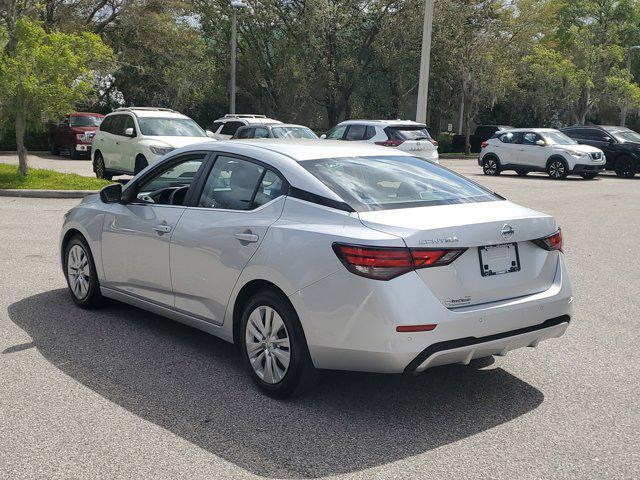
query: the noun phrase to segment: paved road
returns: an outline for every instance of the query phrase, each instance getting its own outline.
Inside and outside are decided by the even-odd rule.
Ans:
[[[443,162],[515,201],[554,214],[566,235],[566,256],[576,293],[576,316],[565,337],[541,344],[537,349],[518,350],[482,368],[448,366],[414,377],[328,372],[315,394],[288,402],[270,400],[255,391],[241,370],[233,347],[197,331],[134,308],[116,304],[94,313],[74,308],[65,291],[55,249],[62,216],[75,200],[0,199],[0,478],[208,478],[372,478],[623,479],[640,478],[639,332],[640,264],[638,252],[640,180],[620,180],[610,176],[592,181],[573,180],[558,182],[534,175],[523,179],[509,174],[496,178],[480,176],[474,162]]]

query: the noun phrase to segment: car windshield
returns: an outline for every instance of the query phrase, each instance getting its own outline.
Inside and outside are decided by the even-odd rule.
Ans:
[[[104,117],[99,116],[81,115],[77,115],[75,116],[71,116],[70,121],[70,126],[83,127],[94,127],[92,126],[98,127],[102,122]]]
[[[300,139],[316,139],[318,138],[313,131],[306,127],[282,126],[284,127],[272,127],[272,133],[275,138]]]
[[[420,126],[402,126],[398,127],[389,127],[387,131],[393,139],[406,140],[412,141],[413,140],[431,140],[431,137],[427,131],[426,127]]]
[[[502,199],[490,191],[449,170],[416,157],[402,156],[375,156],[373,157],[351,157],[301,161],[301,165],[339,196],[356,211],[365,211],[493,201]]]
[[[554,131],[552,132],[542,132],[541,134],[547,143],[553,145],[570,145],[577,144],[577,142],[569,137],[563,133],[558,131]]]
[[[615,137],[615,139],[621,142],[629,142],[640,143],[640,134],[632,130],[628,129],[606,129],[609,133]]]
[[[193,120],[186,118],[157,118],[143,117],[138,119],[138,121],[141,133],[146,136],[176,136],[199,137],[205,137],[206,133]]]

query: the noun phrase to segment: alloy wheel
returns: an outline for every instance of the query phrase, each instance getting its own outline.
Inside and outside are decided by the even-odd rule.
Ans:
[[[291,357],[290,338],[289,333],[281,317],[273,308],[263,305],[254,309],[247,319],[245,335],[246,352],[253,370],[260,379],[269,384],[276,384],[284,378],[289,368]]]
[[[91,280],[89,264],[89,259],[84,249],[79,245],[73,245],[69,251],[67,261],[67,273],[71,290],[74,296],[80,300],[84,299],[88,295]]]
[[[486,159],[484,163],[484,173],[488,175],[495,175],[497,171],[497,164],[495,160],[493,159]]]
[[[105,168],[103,159],[101,155],[97,155],[96,157],[95,168],[95,172],[97,177],[100,178],[104,178],[104,170]]]
[[[565,167],[563,163],[557,160],[551,163],[549,167],[549,174],[552,178],[557,179],[558,179],[562,178],[565,174]]]

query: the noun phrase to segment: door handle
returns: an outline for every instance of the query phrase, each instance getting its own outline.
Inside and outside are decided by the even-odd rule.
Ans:
[[[165,233],[170,233],[172,229],[172,227],[168,225],[158,225],[153,228],[154,231],[161,235]]]
[[[234,235],[236,239],[238,239],[242,244],[254,243],[258,242],[259,238],[259,236],[248,231],[248,232],[236,234]]]

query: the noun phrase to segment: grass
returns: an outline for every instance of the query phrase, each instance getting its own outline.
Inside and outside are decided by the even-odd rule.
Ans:
[[[0,164],[0,189],[33,189],[56,190],[98,190],[113,182],[91,177],[86,177],[75,174],[62,173],[50,170],[42,169],[29,169],[29,173],[25,178],[17,173],[17,165]]]

